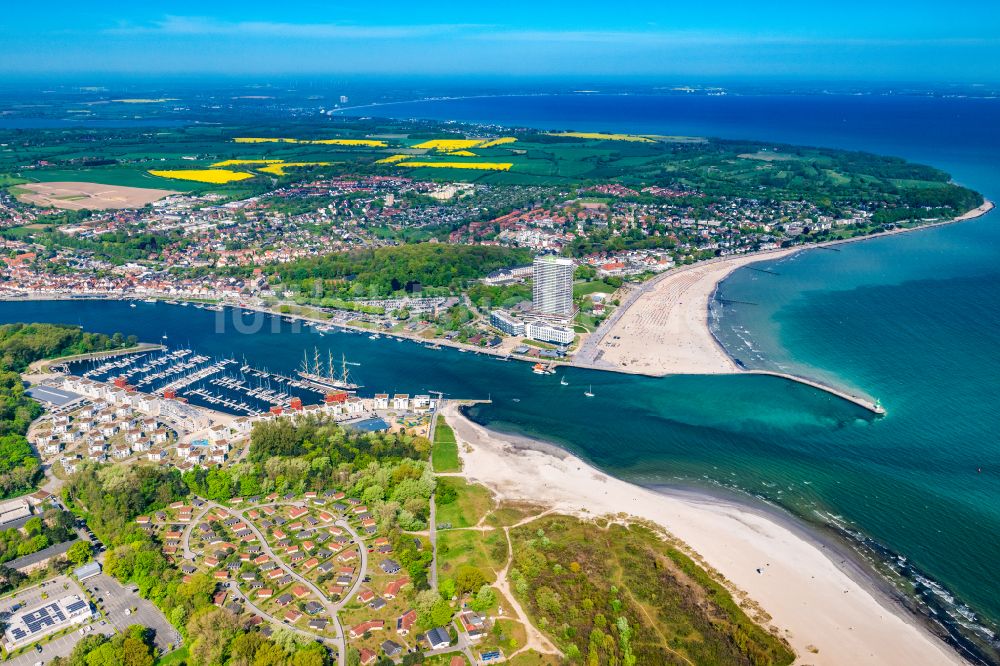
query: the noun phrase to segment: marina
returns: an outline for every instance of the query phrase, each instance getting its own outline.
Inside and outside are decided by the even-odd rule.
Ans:
[[[319,402],[332,391],[356,391],[360,386],[350,380],[348,366],[361,366],[356,362],[350,362],[342,355],[339,373],[334,375],[335,368],[332,351],[328,351],[326,362],[321,364],[319,348],[314,349],[313,364],[306,359],[295,377],[250,365],[245,359],[241,362],[231,358],[215,358],[188,348],[131,354],[109,360],[80,361],[66,364],[66,369],[87,379],[111,383],[122,388],[132,387],[146,393],[178,398],[194,405],[218,409],[239,415],[256,416],[277,408],[287,408],[294,403],[310,404]]]

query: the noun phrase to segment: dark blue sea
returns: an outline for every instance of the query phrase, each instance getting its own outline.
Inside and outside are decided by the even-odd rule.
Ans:
[[[823,530],[833,530],[894,578],[916,609],[937,619],[980,663],[1000,663],[995,629],[1000,618],[1000,330],[1000,216],[994,213],[979,220],[794,255],[768,266],[776,275],[740,269],[720,286],[720,296],[756,305],[715,307],[716,334],[733,355],[755,366],[788,369],[878,397],[889,412],[880,419],[818,391],[769,377],[672,377],[657,379],[569,370],[567,388],[555,378],[532,375],[525,366],[448,350],[434,351],[410,343],[345,334],[291,333],[287,324],[249,336],[218,326],[218,313],[159,305],[73,302],[0,304],[0,321],[63,321],[102,331],[122,330],[153,341],[163,335],[210,355],[244,358],[290,372],[314,345],[363,363],[352,372],[371,392],[440,390],[455,396],[492,397],[494,404],[473,409],[470,416],[494,428],[538,438],[564,446],[612,474],[640,483],[741,493],[749,501],[771,502]],[[890,96],[705,96],[562,95],[488,98],[388,105],[353,113],[454,120],[547,128],[713,136],[838,147],[891,154],[939,166],[995,201],[1000,193],[1000,100]],[[591,383],[597,398],[585,400],[581,387]]]

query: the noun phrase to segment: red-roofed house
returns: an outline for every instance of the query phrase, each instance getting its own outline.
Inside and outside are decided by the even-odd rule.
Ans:
[[[383,595],[386,599],[392,599],[396,597],[401,589],[402,588],[410,583],[410,580],[407,576],[388,582]]]

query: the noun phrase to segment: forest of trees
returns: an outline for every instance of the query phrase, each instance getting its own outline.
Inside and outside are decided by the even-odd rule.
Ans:
[[[103,541],[128,531],[137,516],[162,507],[187,495],[188,491],[177,469],[144,464],[128,465],[101,465],[86,463],[68,479],[62,490],[62,495],[67,504],[86,515],[88,524]]]
[[[337,299],[385,297],[405,289],[408,284],[416,282],[422,287],[441,288],[458,291],[469,282],[483,277],[493,271],[505,267],[530,263],[531,255],[528,250],[488,246],[470,246],[439,243],[421,243],[417,244],[354,251],[298,260],[277,266],[276,270],[285,287],[298,291],[302,298],[319,305],[324,298]]]
[[[124,632],[108,637],[98,633],[88,635],[78,642],[68,657],[56,657],[49,663],[53,666],[152,666],[155,661],[153,651],[152,630],[140,625],[131,625]]]

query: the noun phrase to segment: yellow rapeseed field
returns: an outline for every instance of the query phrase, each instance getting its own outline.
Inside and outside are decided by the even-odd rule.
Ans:
[[[223,169],[209,169],[205,170],[149,170],[148,173],[155,176],[166,178],[185,180],[215,184],[223,184],[231,182],[254,178],[254,174]]]
[[[387,143],[379,140],[359,139],[318,139],[314,140],[308,139],[284,138],[244,137],[236,137],[233,142],[240,143],[249,143],[253,144],[262,143],[283,143],[317,145],[359,146],[372,147],[387,147]]]
[[[231,159],[214,163],[210,166],[215,167],[223,167],[244,165],[271,164],[280,163],[284,161],[280,159]]]
[[[429,140],[415,145],[414,148],[427,149],[432,149],[444,152],[448,152],[476,147],[483,141],[479,139],[439,139],[437,140]]]
[[[257,169],[258,171],[273,174],[279,176],[287,175],[285,169],[297,167],[324,166],[329,166],[333,163],[327,162],[281,162],[279,163],[271,164]]]
[[[415,168],[427,167],[434,168],[445,168],[466,169],[485,170],[508,171],[514,165],[510,163],[469,162],[468,162],[399,162],[397,166]]]
[[[375,162],[378,164],[389,164],[412,158],[412,155],[404,154],[396,154],[380,159]]]
[[[486,141],[477,146],[479,148],[486,148],[512,143],[518,140],[514,137],[501,137],[496,139]]]
[[[547,135],[554,136],[559,136],[585,139],[602,140],[640,142],[655,143],[655,141],[647,137],[637,135],[584,132],[551,132]]]
[[[458,150],[456,151],[447,152],[446,154],[451,156],[470,157],[476,157],[477,155],[471,151],[465,150]]]

